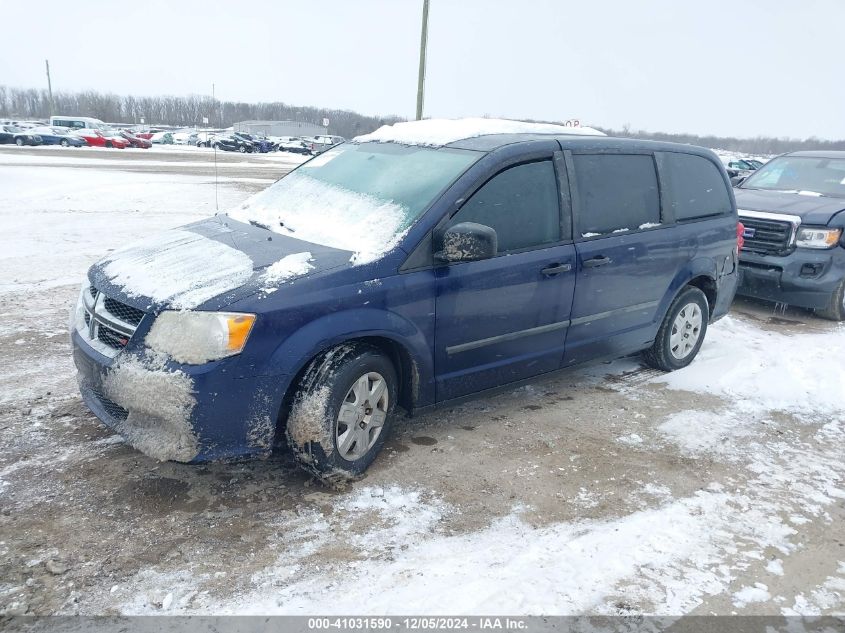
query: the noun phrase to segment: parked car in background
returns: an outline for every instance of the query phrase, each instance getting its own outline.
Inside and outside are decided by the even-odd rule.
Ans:
[[[237,133],[227,136],[221,136],[216,138],[213,143],[213,147],[226,151],[234,151],[242,153],[251,153],[255,151],[255,145],[252,141]]]
[[[201,131],[197,133],[196,147],[212,147],[213,144],[218,134],[204,131]]]
[[[65,127],[75,129],[101,129],[107,127],[105,123],[99,119],[88,117],[62,116],[52,116],[50,119],[50,127]]]
[[[339,136],[327,135],[317,135],[306,140],[309,144],[309,148],[313,154],[318,154],[338,144],[345,142],[345,138]]]
[[[95,129],[85,128],[75,129],[73,133],[84,139],[88,145],[100,147],[124,149],[129,146],[129,142],[125,139],[118,136],[114,136],[114,132],[105,132]]]
[[[309,145],[300,137],[280,137],[276,139],[275,138],[277,151],[281,151],[305,155],[313,155]]]
[[[134,132],[134,135],[139,138],[146,140],[150,140],[155,133],[156,132],[150,131],[142,131],[140,132]]]
[[[122,138],[129,142],[130,146],[137,148],[147,149],[151,148],[152,144],[149,140],[139,137],[126,130],[120,130],[119,133]]]
[[[521,124],[522,134],[488,134],[502,123],[487,119],[450,125],[452,139],[439,131],[437,120],[399,124],[335,148],[331,160],[310,160],[234,210],[113,252],[91,267],[78,301],[72,337],[82,396],[89,409],[132,444],[160,459],[194,462],[269,453],[277,434],[285,437],[301,467],[331,483],[363,473],[385,443],[398,405],[412,413],[595,359],[643,352],[646,363],[666,371],[688,366],[697,355],[710,323],[725,315],[733,299],[737,281],[737,212],[727,176],[715,153],[694,146],[604,137],[590,128]],[[434,130],[441,145],[430,146]]]
[[[813,309],[822,317],[839,321],[845,320],[845,199],[845,151],[807,151],[787,154],[773,159],[740,183],[735,189],[740,218],[744,226],[744,244],[740,257],[741,282],[739,294]]]
[[[43,144],[40,136],[28,130],[24,130],[10,125],[4,125],[0,131],[0,144],[14,144],[20,146],[34,146]]]
[[[149,140],[153,144],[174,144],[173,134],[168,131],[164,131],[160,132],[157,132],[151,135]]]
[[[54,128],[50,127],[38,127],[31,130],[32,133],[37,133],[41,138],[44,145],[60,145],[64,147],[83,147],[87,145],[87,141],[72,133],[66,128],[58,127]]]

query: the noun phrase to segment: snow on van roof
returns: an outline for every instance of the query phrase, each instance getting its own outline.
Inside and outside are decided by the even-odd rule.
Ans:
[[[403,122],[384,126],[371,133],[353,138],[354,142],[393,142],[410,145],[441,146],[460,140],[491,134],[553,134],[605,136],[602,132],[589,127],[578,127],[500,119],[476,118],[465,118],[461,119],[428,119],[419,121]]]

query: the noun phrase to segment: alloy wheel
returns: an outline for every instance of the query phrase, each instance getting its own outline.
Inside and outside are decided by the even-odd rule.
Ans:
[[[340,408],[336,425],[336,445],[341,457],[348,461],[354,461],[364,456],[376,442],[383,428],[389,408],[389,392],[386,381],[382,375],[377,372],[368,372],[357,379],[349,389]]]

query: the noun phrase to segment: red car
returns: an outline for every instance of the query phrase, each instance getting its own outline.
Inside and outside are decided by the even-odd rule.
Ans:
[[[146,140],[150,140],[154,133],[154,132],[150,131],[148,132],[141,132],[135,133],[135,137],[143,139]]]
[[[119,133],[121,137],[128,141],[131,146],[137,148],[148,149],[152,147],[152,143],[148,140],[144,138],[139,137],[138,135],[134,135],[130,132],[126,130],[121,130]]]
[[[75,130],[75,133],[85,139],[89,146],[110,147],[114,147],[120,149],[124,149],[130,145],[129,141],[121,137],[115,136],[111,132],[105,133],[99,130],[87,128]]]

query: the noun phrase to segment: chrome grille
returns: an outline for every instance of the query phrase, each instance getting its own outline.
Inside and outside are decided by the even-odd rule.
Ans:
[[[92,285],[82,290],[82,306],[85,331],[80,327],[81,332],[90,341],[99,343],[102,351],[112,356],[116,354],[127,345],[144,315],[143,311],[106,296]],[[104,348],[109,348],[110,352]]]
[[[739,219],[745,227],[743,251],[761,254],[776,255],[786,255],[793,249],[797,230],[800,225],[800,217],[781,214],[740,210]]]

